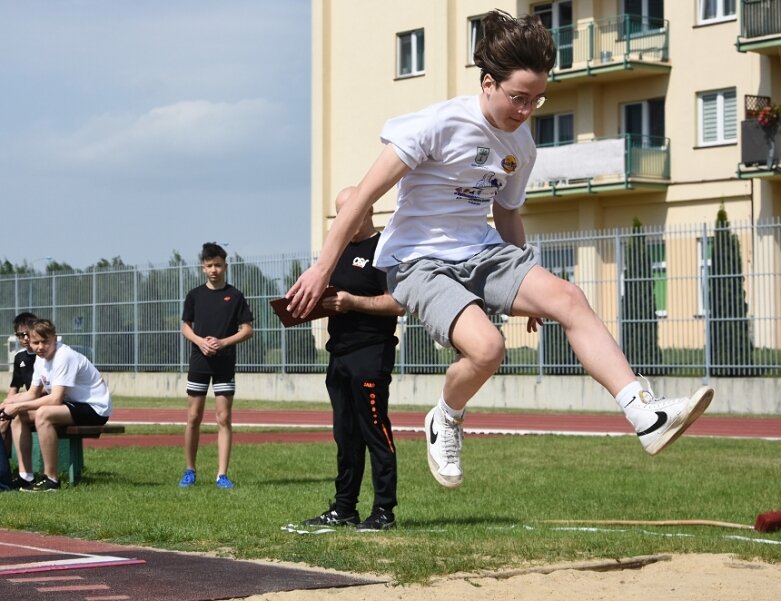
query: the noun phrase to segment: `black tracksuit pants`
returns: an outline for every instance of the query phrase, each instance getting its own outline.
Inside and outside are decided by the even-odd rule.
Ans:
[[[388,412],[389,388],[395,357],[395,343],[379,343],[341,355],[331,355],[326,378],[326,384],[333,410],[333,433],[337,448],[337,468],[335,505],[338,512],[352,512],[357,505],[365,467],[365,457],[367,447],[370,455],[374,493],[373,509],[380,508],[391,510],[397,505],[397,461]]]

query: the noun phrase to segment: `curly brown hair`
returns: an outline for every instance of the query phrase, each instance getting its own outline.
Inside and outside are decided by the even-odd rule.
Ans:
[[[481,69],[480,78],[481,83],[486,75],[490,75],[498,83],[507,80],[515,70],[528,70],[539,73],[546,73],[553,68],[556,58],[556,48],[550,32],[537,16],[525,15],[516,19],[506,12],[495,9],[483,18],[484,37],[477,45],[474,54],[474,63]]]

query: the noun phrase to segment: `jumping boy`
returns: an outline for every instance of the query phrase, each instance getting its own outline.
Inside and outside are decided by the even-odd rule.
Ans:
[[[29,324],[29,343],[37,355],[30,389],[7,399],[0,406],[0,410],[12,420],[12,432],[19,462],[20,479],[32,475],[32,441],[31,424],[35,425],[43,460],[44,476],[32,486],[21,486],[21,490],[37,492],[57,491],[60,487],[58,472],[58,427],[70,425],[105,425],[112,411],[112,401],[107,385],[94,365],[84,356],[58,340],[54,323],[45,319],[38,319]]]
[[[513,18],[503,11],[493,11],[483,19],[484,37],[475,49],[474,62],[480,69],[481,92],[476,96],[458,97],[387,122],[381,136],[385,148],[332,224],[318,259],[288,291],[289,309],[296,316],[309,314],[324,289],[341,252],[368,208],[398,182],[398,204],[377,246],[377,266],[386,270],[390,293],[410,313],[418,316],[429,332],[441,345],[454,347],[459,353],[447,371],[442,395],[425,420],[429,466],[436,480],[445,487],[457,487],[464,481],[460,457],[465,405],[500,366],[505,353],[504,340],[486,313],[528,317],[527,329],[535,332],[545,318],[559,322],[584,369],[613,395],[648,453],[655,454],[667,447],[702,414],[715,394],[712,388],[702,387],[689,398],[660,399],[638,381],[620,348],[577,286],[553,275],[539,264],[539,250],[527,242],[520,208],[525,201],[525,190],[537,153],[529,128],[523,123],[544,103],[548,72],[554,67],[556,53],[551,34],[536,17]],[[495,229],[486,222],[492,210]]]
[[[226,282],[227,254],[217,243],[204,243],[200,256],[202,270],[206,277],[206,283],[189,291],[184,302],[181,331],[184,337],[192,343],[187,384],[188,412],[184,443],[186,469],[179,483],[182,488],[192,486],[196,481],[196,459],[207,391],[211,382],[215,397],[218,432],[218,467],[216,485],[224,489],[234,488],[234,484],[227,475],[232,445],[232,406],[235,390],[236,345],[253,336],[253,315],[243,293]]]

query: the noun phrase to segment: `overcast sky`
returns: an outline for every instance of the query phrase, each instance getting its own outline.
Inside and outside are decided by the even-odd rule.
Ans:
[[[310,130],[310,0],[0,0],[0,198],[3,229],[0,257],[16,264],[26,261],[42,271],[48,256],[79,268],[119,256],[127,264],[167,263],[174,250],[194,261],[204,241],[226,242],[229,254],[247,257],[309,250]]]

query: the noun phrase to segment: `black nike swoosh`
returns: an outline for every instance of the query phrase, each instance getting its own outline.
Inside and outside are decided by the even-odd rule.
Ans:
[[[434,445],[438,437],[438,433],[435,433],[433,429],[433,423],[434,419],[432,415],[432,420],[431,420],[429,428],[430,434],[430,444]]]
[[[667,421],[668,417],[666,413],[661,411],[656,412],[657,417],[656,422],[649,427],[645,430],[637,433],[637,436],[643,436],[651,433],[657,430],[664,425]]]

